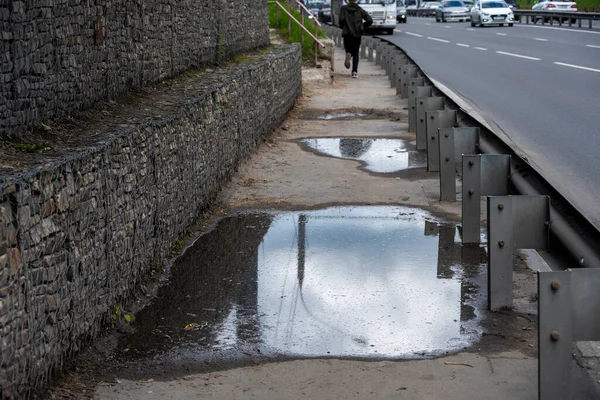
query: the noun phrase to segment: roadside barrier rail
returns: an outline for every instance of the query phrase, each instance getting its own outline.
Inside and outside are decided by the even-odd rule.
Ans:
[[[408,16],[421,17],[434,17],[435,15],[435,9],[407,9],[406,11]]]
[[[575,26],[582,28],[583,21],[588,21],[588,29],[593,29],[593,21],[600,21],[600,12],[566,11],[551,11],[514,9],[513,12],[515,16],[516,22],[529,24],[556,25],[561,26],[566,25],[570,27]],[[412,17],[429,18],[435,16],[435,9],[407,9],[407,15]]]
[[[481,121],[476,119],[458,106],[449,94],[443,93],[407,54],[384,38],[367,37],[364,44],[370,48],[361,54],[381,66],[387,73],[393,86],[408,89],[406,96],[402,90],[397,94],[403,98],[408,97],[409,130],[416,134],[417,150],[427,150],[428,170],[440,170],[440,200],[455,201],[458,166],[462,164],[462,231],[463,243],[480,243],[481,196],[487,196],[488,305],[488,309],[512,308],[513,289],[513,250],[526,248],[565,251],[570,255],[574,270],[538,273],[538,350],[539,354],[538,395],[541,400],[572,398],[571,363],[571,344],[577,340],[600,340],[600,293],[597,289],[600,283],[600,232],[563,196],[558,192],[525,160]],[[338,27],[325,27],[334,39],[341,36]],[[540,12],[526,12],[529,16]],[[341,40],[335,40],[341,48]]]
[[[539,21],[543,26],[545,24],[554,25],[555,19],[559,26],[568,23],[569,28],[575,24],[580,28],[582,27],[582,21],[588,20],[588,30],[593,28],[592,21],[600,21],[600,12],[585,12],[553,11],[525,10],[520,10],[512,10],[518,22],[523,23],[523,16],[526,24],[532,23],[536,24]]]

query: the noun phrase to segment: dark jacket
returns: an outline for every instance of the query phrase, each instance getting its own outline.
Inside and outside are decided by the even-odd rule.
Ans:
[[[355,3],[343,5],[340,12],[340,19],[339,24],[343,31],[342,35],[350,35],[356,37],[361,37],[363,33],[363,20],[365,21],[364,28],[368,28],[374,22],[368,13]]]

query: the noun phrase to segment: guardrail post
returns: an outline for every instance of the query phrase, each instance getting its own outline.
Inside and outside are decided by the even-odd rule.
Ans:
[[[401,70],[401,82],[400,80],[401,88],[401,93],[400,91],[401,98],[408,98],[408,83],[410,78],[418,78],[418,68],[413,65],[408,64],[403,66]]]
[[[367,56],[367,37],[363,37],[361,42],[360,51],[360,57],[361,59],[365,59]]]
[[[462,154],[475,154],[479,153],[479,127],[466,127],[458,128],[454,128],[441,128],[439,131],[440,195],[440,201],[456,201],[456,173],[462,160]],[[410,109],[409,111],[409,127],[410,125]]]
[[[418,77],[414,77],[408,78],[408,89],[407,87],[408,93],[407,98],[409,98],[410,97],[411,89],[415,87],[424,86],[425,82],[425,78],[417,76]]]
[[[417,150],[427,150],[427,143],[426,111],[435,111],[444,109],[444,97],[436,96],[431,97],[417,97],[415,101],[416,107],[416,146]]]
[[[380,65],[381,67],[385,72],[387,60],[387,45],[384,43],[382,43],[380,47],[381,51],[381,56]]]
[[[416,133],[416,123],[417,119],[416,104],[416,99],[421,98],[432,97],[432,86],[418,86],[409,88],[408,106],[409,110],[409,124],[408,131],[411,132]]]
[[[462,221],[463,243],[480,243],[481,198],[481,196],[494,196],[507,195],[509,182],[510,170],[510,155],[491,155],[487,154],[467,155],[462,154]]]
[[[388,75],[390,82],[390,88],[395,88],[396,84],[396,78],[397,58],[400,54],[398,51],[394,51],[391,53],[389,71]]]
[[[427,150],[427,170],[430,172],[436,172],[440,171],[439,128],[451,128],[457,126],[457,112],[454,110],[442,110],[440,111],[426,111]]]
[[[395,65],[392,66],[392,83],[393,81],[392,87],[396,87],[396,94],[399,95],[401,94],[401,78],[402,76],[401,71],[402,67],[408,65],[408,58],[404,54],[400,53],[395,56]]]
[[[369,36],[368,49],[368,61],[374,62],[374,50],[375,46],[374,39],[370,37]]]
[[[600,284],[600,269],[594,268],[584,268],[564,271],[538,272],[538,378],[539,400],[573,399],[572,368],[572,341],[600,341],[600,321],[597,307],[600,302],[600,292],[598,288]]]
[[[385,49],[385,54],[384,52],[385,58],[385,62],[383,66],[385,71],[388,78],[389,80],[391,73],[391,62],[393,55],[396,49],[396,47],[389,44],[386,44]]]
[[[550,211],[550,200],[548,196],[488,196],[487,213],[488,225],[487,229],[488,247],[488,302],[490,310],[497,310],[503,308],[512,308],[513,292],[513,249],[548,249]]]
[[[382,53],[383,46],[383,42],[379,39],[377,41],[376,39],[375,50],[376,54],[375,55],[375,61],[377,65],[381,65]]]

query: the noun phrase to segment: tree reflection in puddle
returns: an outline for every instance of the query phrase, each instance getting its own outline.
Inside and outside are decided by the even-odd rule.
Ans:
[[[474,343],[480,336],[481,310],[486,303],[481,289],[485,282],[485,252],[480,246],[462,247],[455,227],[422,210],[400,207],[334,207],[317,211],[238,215],[224,218],[214,230],[201,237],[174,266],[171,282],[161,289],[157,301],[138,314],[137,332],[129,338],[128,345],[136,354],[175,353],[183,349],[199,353],[210,351],[251,349],[264,355],[405,358],[431,356],[461,349]],[[193,329],[184,329],[191,322],[198,323]]]

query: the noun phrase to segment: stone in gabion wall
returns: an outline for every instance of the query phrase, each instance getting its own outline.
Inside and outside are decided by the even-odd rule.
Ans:
[[[183,105],[174,115],[163,115],[161,120],[134,127],[99,147],[85,149],[51,165],[10,177],[0,184],[0,389],[3,396],[23,396],[43,386],[55,370],[87,340],[97,335],[108,323],[111,307],[124,301],[143,276],[169,255],[174,238],[179,237],[216,195],[223,182],[229,178],[241,160],[251,154],[283,120],[301,91],[301,53],[298,45],[282,47],[225,71],[218,84],[209,74],[204,89],[193,98],[181,100]]]
[[[39,0],[17,1],[0,1],[0,137],[21,137],[29,130],[90,106],[95,102],[202,65],[215,62],[242,51],[267,45],[269,41],[267,0],[84,0]]]

